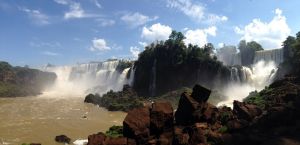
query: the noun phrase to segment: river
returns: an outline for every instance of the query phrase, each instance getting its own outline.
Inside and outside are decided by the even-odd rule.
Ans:
[[[103,132],[113,125],[121,125],[126,113],[122,112],[110,112],[103,108],[90,104],[83,103],[84,98],[78,96],[74,97],[64,96],[53,96],[44,94],[44,95],[28,97],[10,98],[0,98],[0,144],[5,144],[20,145],[23,143],[41,143],[44,145],[60,145],[54,141],[55,136],[64,134],[71,138],[71,143],[78,139],[87,139],[88,135],[102,131]]]

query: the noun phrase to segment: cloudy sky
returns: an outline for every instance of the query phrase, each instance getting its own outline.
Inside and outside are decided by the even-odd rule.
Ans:
[[[213,43],[216,48],[225,44],[229,45],[231,44],[236,45],[242,39],[249,41],[254,40],[262,44],[265,49],[270,49],[279,48],[283,40],[289,35],[295,35],[300,29],[299,4],[300,6],[300,0],[0,0],[0,60],[8,61],[14,65],[28,65],[36,67],[49,63],[60,65],[67,65],[82,62],[105,60],[109,58],[128,58],[135,59],[144,48],[144,46],[154,41],[167,39],[172,30],[182,31],[186,37],[184,41],[186,44],[191,43],[201,46],[208,42]]]

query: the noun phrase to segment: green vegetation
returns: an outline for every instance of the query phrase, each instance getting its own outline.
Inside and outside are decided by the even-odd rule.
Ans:
[[[231,118],[231,114],[228,110],[228,112],[222,112],[220,115],[220,121],[224,124],[228,122]]]
[[[142,107],[143,105],[143,99],[138,97],[135,91],[128,85],[124,85],[123,90],[118,92],[115,92],[111,90],[105,94],[101,97],[99,97],[99,105],[106,108],[110,111],[128,111],[134,108]]]
[[[218,131],[221,133],[226,133],[228,131],[228,127],[226,126],[222,126],[221,129],[220,127]]]
[[[158,96],[170,91],[179,89],[184,86],[191,87],[195,84],[201,82],[201,84],[211,88],[215,85],[214,82],[215,79],[220,81],[220,83],[227,81],[230,74],[229,69],[220,62],[215,59],[217,58],[212,56],[212,52],[214,49],[213,45],[209,43],[202,47],[195,45],[190,44],[186,46],[183,41],[185,36],[180,32],[173,31],[168,40],[164,41],[158,41],[147,46],[146,46],[144,51],[140,54],[138,59],[135,63],[136,70],[135,71],[135,80],[133,88],[136,90],[139,95],[144,96],[152,96],[150,95]],[[156,89],[149,89],[151,84],[155,83]],[[154,73],[156,73],[156,78],[155,82],[153,82]],[[156,92],[149,92],[154,91]]]
[[[105,134],[106,136],[115,138],[116,137],[122,137],[123,135],[123,126],[119,126],[113,125],[113,126],[109,128],[109,130],[105,132]]]
[[[116,68],[116,70],[120,72],[121,73],[125,70],[123,69],[130,68],[133,64],[133,62],[132,61],[124,60],[120,60]]]
[[[243,65],[247,66],[252,65],[254,58],[256,50],[257,51],[259,51],[264,50],[260,44],[254,41],[248,42],[244,41],[246,40],[241,40],[239,44],[238,48],[240,51],[241,55],[241,59],[242,65]]]
[[[14,97],[31,95],[35,95],[39,94],[42,89],[47,85],[49,85],[53,83],[56,77],[55,73],[42,72],[38,70],[34,69],[31,69],[27,67],[14,67],[9,64],[10,63],[0,61],[0,97]]]
[[[284,60],[285,60],[283,64],[282,65],[284,69],[289,71],[292,73],[296,74],[300,73],[300,68],[297,66],[300,66],[300,33],[299,31],[296,35],[296,37],[291,36],[287,37],[287,39],[283,42]]]
[[[250,92],[249,96],[246,97],[243,101],[247,103],[254,104],[261,108],[262,109],[264,109],[266,106],[266,101],[262,95],[256,91],[252,91],[254,92]],[[261,91],[263,92],[267,92],[272,90],[267,88],[267,87],[263,90]]]

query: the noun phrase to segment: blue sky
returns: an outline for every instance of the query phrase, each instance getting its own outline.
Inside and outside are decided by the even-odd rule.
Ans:
[[[186,44],[190,43],[200,45],[210,42],[217,48],[223,44],[230,45],[235,45],[242,39],[249,41],[254,40],[262,44],[265,49],[271,49],[280,47],[282,41],[289,35],[293,35],[300,30],[300,18],[297,11],[300,4],[300,0],[182,0],[0,0],[0,60],[8,61],[14,65],[18,65],[22,66],[26,64],[30,66],[37,67],[44,65],[48,63],[59,65],[65,65],[74,64],[78,62],[100,61],[110,58],[128,58],[135,59],[140,51],[142,51],[145,45],[157,40],[166,40],[172,29],[183,32],[188,37],[184,40]]]

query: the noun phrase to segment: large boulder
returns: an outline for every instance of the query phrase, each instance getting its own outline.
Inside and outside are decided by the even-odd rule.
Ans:
[[[199,85],[195,85],[193,89],[193,91],[191,95],[190,95],[186,92],[183,93],[180,98],[178,108],[175,114],[175,116],[176,124],[183,125],[190,125],[198,121],[210,122],[214,122],[217,119],[218,109],[214,106],[206,102],[211,92],[211,91]]]
[[[152,104],[152,108],[150,114],[150,130],[151,134],[157,135],[163,132],[164,131],[172,130],[174,118],[173,117],[173,110],[172,105],[168,102],[156,102]]]
[[[193,117],[196,122],[206,122],[212,124],[216,122],[218,118],[219,114],[218,108],[213,105],[209,103],[202,103],[198,109],[194,112],[193,113]]]
[[[200,104],[186,92],[183,92],[181,96],[179,102],[177,110],[175,113],[175,116],[176,124],[181,125],[186,125],[193,124],[194,120],[192,112],[193,113],[198,108]]]
[[[55,137],[55,141],[61,143],[65,143],[69,144],[71,140],[70,138],[65,135],[60,135]]]
[[[192,99],[193,97],[197,102],[201,103],[202,102],[207,102],[208,99],[211,93],[211,90],[207,89],[208,88],[203,87],[200,85],[196,84],[193,88],[193,91],[191,97],[192,95]]]
[[[88,136],[88,144],[86,145],[102,145],[104,142],[106,138],[106,135],[104,133],[100,132],[101,133],[93,134]]]
[[[262,110],[257,106],[252,104],[247,104],[243,102],[240,102],[235,100],[233,103],[233,111],[239,119],[244,119],[248,121],[250,121],[255,118],[255,117],[260,115],[262,114]]]
[[[123,122],[123,133],[124,137],[126,137],[134,139],[139,143],[141,144],[142,143],[148,138],[150,134],[150,129],[149,131],[150,125],[150,112],[149,108],[145,107],[141,108],[137,108],[130,111],[128,113]]]

